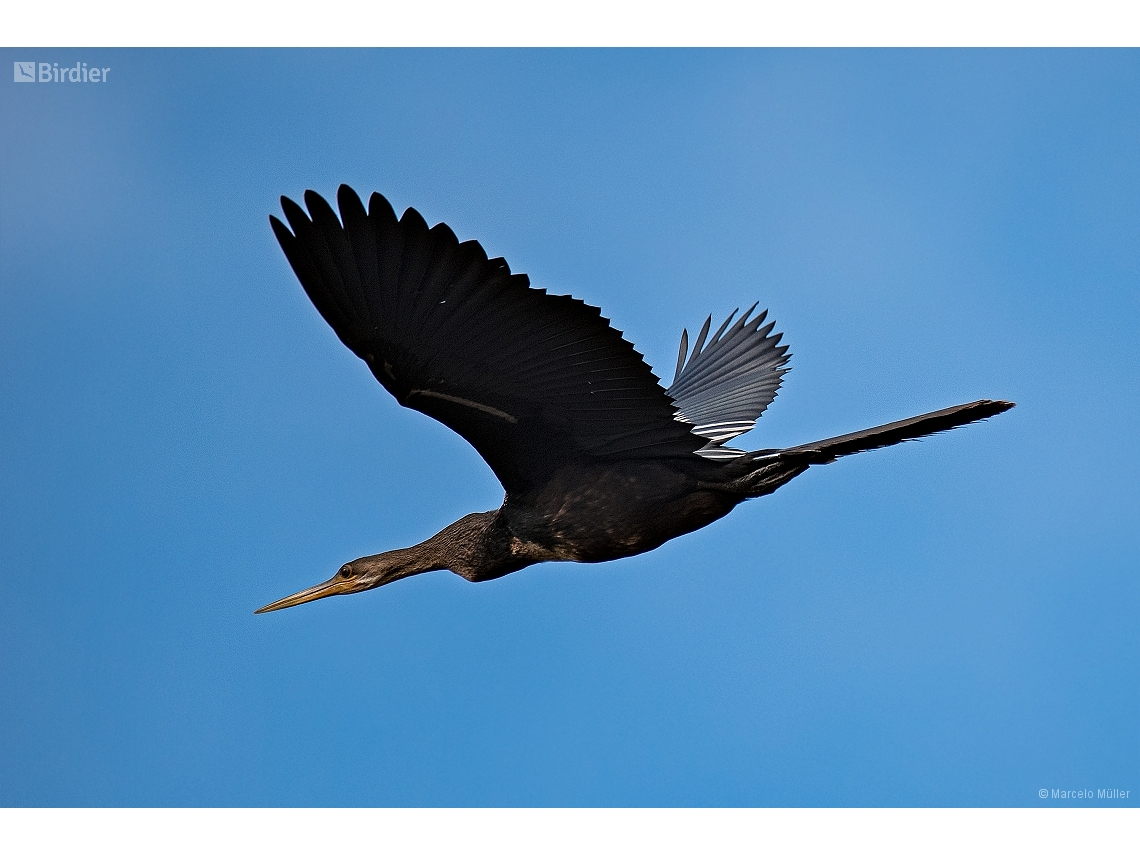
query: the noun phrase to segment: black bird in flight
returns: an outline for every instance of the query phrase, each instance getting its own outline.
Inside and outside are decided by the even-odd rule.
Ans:
[[[331,595],[360,592],[427,571],[447,569],[473,582],[494,579],[542,561],[602,562],[645,552],[723,517],[743,500],[769,494],[813,465],[958,427],[1010,409],[1012,402],[980,400],[847,435],[785,449],[745,452],[724,444],[750,429],[776,395],[790,355],[763,312],[732,321],[735,311],[709,338],[710,316],[689,352],[687,331],[682,334],[675,379],[666,390],[634,347],[592,305],[531,287],[527,275],[512,273],[503,258],[488,259],[478,241],[459,242],[447,224],[430,227],[411,207],[398,220],[385,197],[373,193],[367,211],[353,189],[343,185],[338,190],[339,218],[320,194],[305,192],[308,213],[287,197],[280,200],[289,227],[271,216],[273,231],[307,295],[343,343],[360,358],[398,402],[436,419],[465,438],[487,462],[506,490],[500,509],[467,515],[419,545],[352,560],[327,581],[267,605],[258,613],[290,607]]]

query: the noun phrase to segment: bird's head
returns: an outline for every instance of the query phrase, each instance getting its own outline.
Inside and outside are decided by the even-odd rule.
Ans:
[[[409,576],[439,568],[435,566],[425,566],[413,549],[396,550],[372,556],[363,557],[347,563],[329,580],[276,601],[257,610],[255,614],[263,613],[291,607],[333,595],[350,594],[372,589]]]

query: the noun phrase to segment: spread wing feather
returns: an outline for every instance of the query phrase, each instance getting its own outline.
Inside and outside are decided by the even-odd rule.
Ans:
[[[677,420],[693,425],[692,432],[708,439],[708,444],[697,453],[712,459],[725,459],[742,455],[740,450],[723,447],[723,443],[751,429],[775,396],[788,369],[784,367],[790,357],[787,346],[779,344],[782,334],[772,334],[773,322],[765,324],[766,310],[750,320],[755,304],[729,329],[736,312],[732,312],[705,346],[706,338],[711,325],[711,316],[705,321],[691,354],[687,354],[688,342],[687,330],[683,332],[674,382],[667,391],[678,407]]]
[[[284,196],[281,203],[288,226],[271,216],[273,231],[311,301],[344,344],[367,363],[378,381],[402,404],[439,420],[469,441],[492,468],[509,493],[535,488],[569,460],[689,455],[705,443],[673,415],[677,410],[644,360],[596,308],[568,296],[555,296],[529,286],[526,275],[512,274],[503,258],[489,259],[475,240],[461,243],[444,223],[429,228],[420,214],[410,207],[399,220],[385,197],[373,193],[367,211],[355,192],[343,184],[337,193],[340,218],[320,195],[308,190],[304,197],[308,212]]]

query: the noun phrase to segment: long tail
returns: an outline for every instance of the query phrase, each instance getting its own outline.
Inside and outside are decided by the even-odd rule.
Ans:
[[[769,450],[748,453],[754,468],[751,473],[741,478],[737,483],[749,497],[761,496],[772,492],[813,465],[827,464],[843,456],[884,447],[966,425],[1001,413],[1016,405],[1010,401],[979,400],[857,432],[781,450]]]

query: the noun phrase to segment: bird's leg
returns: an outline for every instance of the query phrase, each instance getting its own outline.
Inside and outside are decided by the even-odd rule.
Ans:
[[[725,492],[748,498],[754,498],[770,494],[809,468],[802,462],[793,463],[784,459],[774,457],[769,459],[755,462],[756,468],[742,476],[723,483],[700,483],[702,488]]]
[[[740,480],[744,483],[746,493],[749,498],[753,498],[770,494],[808,469],[807,465],[802,464],[792,465],[784,461],[778,461],[762,466]]]

